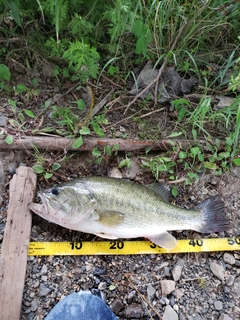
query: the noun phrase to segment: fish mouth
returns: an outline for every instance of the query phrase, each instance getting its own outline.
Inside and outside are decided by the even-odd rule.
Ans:
[[[39,192],[38,195],[40,198],[42,203],[34,203],[32,202],[28,204],[28,208],[41,217],[51,222],[52,221],[53,221],[52,217],[56,216],[57,210],[54,209],[49,202],[48,198],[41,192]]]

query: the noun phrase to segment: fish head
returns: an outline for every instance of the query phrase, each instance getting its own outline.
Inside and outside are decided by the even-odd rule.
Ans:
[[[76,229],[76,225],[82,222],[88,218],[90,214],[93,214],[96,206],[96,202],[92,194],[87,190],[83,188],[79,188],[70,184],[55,187],[39,192],[38,195],[41,199],[41,203],[29,203],[28,206],[32,211],[41,217],[49,221],[71,229]]]

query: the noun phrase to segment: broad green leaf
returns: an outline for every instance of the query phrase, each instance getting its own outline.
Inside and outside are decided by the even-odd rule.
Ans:
[[[47,172],[44,174],[44,178],[47,180],[53,176],[53,175],[54,174]]]
[[[185,159],[187,157],[187,153],[182,151],[180,151],[178,155],[180,159]]]
[[[173,132],[167,137],[169,138],[173,138],[179,136],[183,134],[182,132]]]
[[[192,135],[194,140],[196,140],[197,136],[197,131],[194,129],[192,129]]]
[[[22,112],[21,111],[18,115],[18,118],[21,123],[23,123],[25,119],[25,118]]]
[[[83,144],[83,139],[81,135],[80,137],[75,140],[72,146],[74,149],[80,148]]]
[[[178,194],[178,190],[177,186],[173,186],[172,190],[171,191],[172,194],[175,198]]]
[[[20,9],[20,1],[18,0],[4,0],[4,5],[6,5],[11,11],[13,17],[16,23],[21,27],[22,25],[21,26]]]
[[[12,135],[8,134],[5,139],[5,142],[10,145],[12,144],[14,140]]]
[[[11,77],[11,74],[9,68],[4,64],[0,64],[0,80],[3,81],[9,81]]]
[[[30,117],[32,118],[36,118],[36,117],[32,111],[30,110],[24,109],[25,114]]]
[[[127,158],[128,159],[124,159],[119,163],[118,167],[120,168],[125,167],[129,168],[131,164],[131,160]]]
[[[200,147],[195,147],[191,148],[191,154],[195,157],[198,153],[200,149],[198,148]]]
[[[26,91],[27,91],[28,87],[23,84],[19,84],[15,87],[14,88],[15,92],[18,93],[22,93]]]
[[[234,160],[233,158],[233,163],[238,166],[240,166],[240,158],[235,158]]]
[[[85,135],[86,135],[90,134],[90,129],[87,127],[82,127],[79,132],[80,134]]]
[[[52,166],[52,170],[56,171],[57,170],[61,167],[61,164],[59,163],[54,163]]]
[[[37,164],[32,167],[32,168],[35,173],[40,174],[44,172],[45,171],[42,165],[38,164]]]
[[[97,150],[99,149],[95,147],[92,151],[92,155],[96,157],[100,157],[101,155],[101,151],[99,150]]]
[[[210,162],[204,162],[203,165],[206,169],[215,170],[217,169],[217,167],[216,163]]]

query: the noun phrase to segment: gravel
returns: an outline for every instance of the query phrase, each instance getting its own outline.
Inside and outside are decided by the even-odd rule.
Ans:
[[[240,319],[240,255],[238,251],[232,252],[189,253],[183,254],[108,256],[44,256],[28,257],[25,286],[23,295],[22,314],[21,320],[43,320],[55,304],[63,298],[71,293],[81,290],[89,290],[103,299],[112,309],[120,319],[159,319],[160,315],[162,319],[201,320],[230,320]],[[221,194],[225,202],[228,217],[233,223],[229,233],[214,234],[210,237],[225,237],[234,235],[239,237],[239,220],[240,196],[239,191],[240,169],[236,168],[233,172],[221,177],[214,177],[214,185],[211,185],[212,175],[206,175],[198,181],[196,185],[180,190],[177,200],[179,205],[186,206],[196,203],[217,192]],[[34,216],[31,237],[31,241],[73,241],[86,239],[86,235],[64,229],[58,226],[50,224]],[[0,165],[4,170],[6,179],[11,178],[9,163],[19,163],[24,160],[23,154],[15,153],[11,151],[9,157],[6,152],[1,152],[2,158]],[[3,204],[0,213],[0,241],[3,237],[4,227],[6,221],[7,199],[7,194],[2,187]],[[195,238],[199,237],[198,233],[182,231],[175,234],[178,239]],[[0,177],[1,182],[4,177]]]

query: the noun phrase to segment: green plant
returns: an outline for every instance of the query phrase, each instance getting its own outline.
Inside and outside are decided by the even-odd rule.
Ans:
[[[9,68],[4,64],[0,64],[0,89],[2,89],[9,93],[10,91],[9,83],[11,78],[11,74]]]

